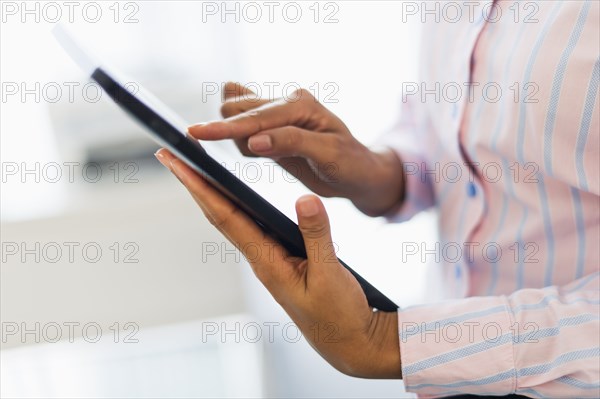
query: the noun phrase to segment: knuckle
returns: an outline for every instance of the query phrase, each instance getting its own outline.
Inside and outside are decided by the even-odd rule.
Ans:
[[[309,101],[314,100],[314,98],[308,89],[300,88],[298,89],[293,91],[290,95],[285,98],[286,102],[291,103],[295,103],[299,102],[304,103]]]
[[[238,91],[240,85],[238,83],[231,81],[227,81],[224,86],[224,90],[225,94],[229,94],[227,93],[232,92],[235,90]]]
[[[285,142],[286,146],[290,149],[294,149],[298,148],[302,145],[303,141],[303,135],[295,129],[290,128],[286,130],[285,136],[286,134]]]
[[[224,218],[220,217],[216,217],[210,214],[205,212],[205,216],[209,223],[219,230],[220,230],[226,225],[226,221]]]
[[[349,150],[344,138],[338,135],[332,135],[330,138],[331,141],[327,144],[328,148],[331,153],[331,162],[337,165],[337,161],[344,159],[344,156],[348,156]]]
[[[311,118],[314,114],[312,107],[309,103],[301,102],[296,103],[292,104],[291,110],[295,116],[295,125],[301,127],[305,126],[309,122]]]
[[[316,224],[318,225],[305,226],[301,227],[302,232],[307,236],[309,237],[316,238],[320,238],[328,235],[329,233],[329,229],[327,225],[323,224]]]
[[[222,94],[223,100],[226,101],[229,99],[234,98],[241,96],[244,92],[245,91],[245,87],[238,83],[234,82],[227,82],[223,87]]]
[[[328,137],[329,143],[326,144],[332,149],[330,150],[339,151],[344,147],[345,143],[345,138],[341,136],[336,134],[333,134]]]
[[[223,103],[220,109],[221,115],[226,118],[237,114],[239,111],[238,107],[236,103],[232,101],[225,101],[227,102]]]
[[[304,88],[300,88],[300,89],[296,91],[296,93],[299,99],[304,101],[311,100],[311,101],[315,99],[311,92],[308,90]]]
[[[301,119],[305,122],[310,120],[315,121],[326,118],[326,114],[322,112],[324,108],[313,95],[309,90],[301,88],[295,92],[294,101],[296,108],[300,114]],[[321,122],[316,124],[320,126]]]
[[[244,113],[244,117],[247,117],[250,122],[252,127],[251,130],[256,133],[260,132],[264,130],[264,116],[261,110],[256,109],[252,110],[251,110]]]

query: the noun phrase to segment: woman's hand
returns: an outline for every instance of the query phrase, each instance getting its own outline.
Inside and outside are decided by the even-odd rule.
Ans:
[[[307,90],[298,90],[289,98],[269,101],[258,98],[253,92],[236,83],[228,83],[224,89],[224,103],[220,111],[226,120],[196,125],[189,128],[189,133],[197,139],[208,140],[234,139],[241,152],[248,156],[261,156],[273,159],[317,194],[327,197],[342,197],[350,199],[358,209],[371,216],[380,216],[398,204],[403,198],[403,175],[401,162],[392,151],[373,152],[354,138],[344,123],[322,105]]]
[[[196,173],[166,150],[162,149],[156,154],[159,161],[173,172],[189,191],[204,213],[208,220],[244,254],[258,278],[301,330],[308,342],[331,364],[340,371],[349,375],[370,378],[401,378],[397,314],[371,310],[359,283],[338,261],[334,251],[327,214],[321,201],[315,196],[302,196],[296,203],[299,224],[306,246],[308,259],[292,258],[283,247],[265,233],[246,215]]]

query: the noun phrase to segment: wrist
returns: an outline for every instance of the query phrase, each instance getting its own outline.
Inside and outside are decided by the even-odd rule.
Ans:
[[[398,312],[384,312],[378,311],[374,312],[369,326],[362,336],[352,343],[354,350],[344,363],[344,367],[339,370],[345,373],[352,376],[363,378],[384,379],[402,379],[402,374],[398,327]]]
[[[400,350],[398,323],[398,312],[388,312],[376,311],[373,316],[378,318],[377,322],[381,327],[377,329],[381,331],[379,339],[375,334],[373,345],[374,345],[374,352],[378,354],[377,358],[378,366],[378,378],[398,379],[402,379],[402,374]]]
[[[404,198],[405,186],[405,179],[401,160],[393,150],[386,148],[373,150],[368,149],[367,161],[364,166],[364,175],[360,183],[360,187],[356,191],[356,195],[350,198],[354,205],[362,212],[369,216],[375,217],[385,215],[401,204]]]

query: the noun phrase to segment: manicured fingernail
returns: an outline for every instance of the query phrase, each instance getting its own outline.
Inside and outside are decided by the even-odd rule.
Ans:
[[[249,149],[252,151],[262,152],[272,150],[272,144],[271,137],[267,135],[261,135],[259,136],[254,136],[249,139],[248,144]]]
[[[162,152],[162,149],[159,149],[154,155],[161,164],[166,167],[169,168],[169,163],[166,157]]]
[[[317,215],[319,211],[319,207],[315,198],[310,196],[301,197],[298,201],[298,209],[300,216],[307,217],[311,217]]]

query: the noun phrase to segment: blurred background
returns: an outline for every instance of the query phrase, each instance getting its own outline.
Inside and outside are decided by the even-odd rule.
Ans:
[[[102,60],[123,73],[133,88],[143,85],[190,123],[218,119],[222,84],[231,80],[247,84],[264,97],[278,97],[304,86],[343,120],[358,139],[369,145],[390,128],[399,114],[401,82],[415,80],[420,30],[418,24],[401,22],[402,1],[265,2],[137,1],[110,2],[1,2],[0,77],[2,83],[0,119],[2,265],[0,279],[2,338],[0,349],[1,397],[409,397],[400,381],[371,381],[346,377],[332,368],[311,349],[292,323],[254,277],[243,257],[207,222],[182,187],[152,156],[158,146],[101,93],[58,45],[50,31],[58,21],[65,25]],[[401,307],[433,299],[436,288],[427,277],[432,267],[415,259],[403,264],[400,244],[405,241],[435,243],[435,214],[423,214],[406,223],[396,226],[360,215],[346,200],[326,199],[339,256]],[[208,144],[209,151],[232,171],[294,220],[294,200],[308,191],[268,159],[243,159],[231,143]]]

